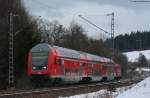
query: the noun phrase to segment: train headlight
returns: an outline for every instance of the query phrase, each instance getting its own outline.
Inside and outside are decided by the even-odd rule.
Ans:
[[[46,65],[45,67],[44,65],[43,69],[47,69]]]
[[[37,67],[33,67],[33,70],[37,69],[35,68]]]

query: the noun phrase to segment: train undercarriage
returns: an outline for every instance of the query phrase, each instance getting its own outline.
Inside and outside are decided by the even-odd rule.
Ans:
[[[31,83],[34,88],[41,87],[45,87],[58,86],[68,84],[84,83],[86,83],[99,82],[103,82],[110,81],[107,77],[103,77],[99,80],[92,80],[92,78],[90,77],[84,77],[79,81],[68,81],[63,79],[59,77],[55,77],[55,79],[53,76],[53,78],[47,75],[32,75],[30,78]],[[114,77],[113,81],[114,80],[119,80],[122,78],[120,77]]]

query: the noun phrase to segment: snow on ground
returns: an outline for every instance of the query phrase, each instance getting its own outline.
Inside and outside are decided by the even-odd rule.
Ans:
[[[117,91],[113,92],[105,90],[101,90],[97,92],[90,93],[78,95],[76,95],[68,97],[58,97],[61,98],[150,98],[150,77],[149,77],[144,80],[136,84],[134,84],[130,86],[119,88],[115,90]]]
[[[129,62],[137,62],[138,60],[139,54],[142,53],[149,61],[150,57],[150,50],[146,50],[142,51],[138,51],[126,52],[122,54],[125,54],[127,57]]]
[[[141,71],[146,72],[150,72],[150,68],[145,68],[147,67],[143,68],[145,67],[141,68],[136,68],[135,72],[136,71],[139,71],[137,72]]]
[[[146,72],[150,72],[150,69],[148,68],[142,68],[141,70]]]
[[[106,89],[91,93],[81,94],[82,95],[77,95],[66,97],[58,97],[61,98],[114,98],[119,94],[121,94],[128,89],[132,87],[133,86],[128,86],[124,87],[118,88],[117,87],[116,92],[112,92],[107,90]]]
[[[135,85],[135,86],[128,90],[117,96],[116,98],[150,98],[150,77],[147,78],[141,82]]]
[[[105,96],[108,96],[108,95],[110,92],[108,92],[107,90],[101,90],[97,92],[93,92],[93,93],[87,93],[87,94],[75,95],[75,96],[70,96],[70,97],[59,97],[59,98],[103,98],[105,94]],[[106,95],[107,94],[107,95]]]

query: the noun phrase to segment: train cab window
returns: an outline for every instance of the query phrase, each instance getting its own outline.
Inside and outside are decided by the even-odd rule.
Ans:
[[[33,52],[31,53],[32,57],[32,60],[33,70],[38,70],[47,69],[48,59],[48,57],[49,53],[47,52]]]
[[[47,64],[48,60],[48,53],[46,52],[33,52],[32,55],[32,64],[36,65],[40,65]]]

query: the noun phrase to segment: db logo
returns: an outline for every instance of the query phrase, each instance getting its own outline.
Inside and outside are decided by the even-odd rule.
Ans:
[[[41,72],[37,72],[37,74],[41,74]]]

